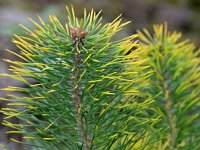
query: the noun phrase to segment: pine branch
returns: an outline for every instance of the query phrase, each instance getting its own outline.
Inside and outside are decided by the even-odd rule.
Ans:
[[[163,131],[158,134],[161,138],[160,142],[156,142],[153,146],[154,149],[160,149],[158,148],[167,149],[200,149],[199,141],[200,137],[199,132],[200,127],[199,116],[199,108],[200,100],[199,96],[200,92],[200,84],[199,79],[200,75],[199,60],[199,49],[194,53],[194,45],[188,42],[190,40],[180,41],[181,34],[176,32],[169,32],[166,24],[164,25],[154,25],[154,33],[152,36],[145,28],[142,32],[138,31],[140,41],[141,41],[139,48],[147,50],[141,56],[141,58],[149,58],[147,65],[151,66],[150,68],[154,70],[153,76],[149,77],[150,85],[146,87],[146,92],[147,90],[156,101],[151,105],[152,109],[156,110],[157,114],[161,116],[161,120],[154,126],[155,130],[163,129]]]
[[[2,74],[5,76],[18,80],[26,85],[26,87],[19,87],[9,86],[3,90],[13,92],[21,92],[27,95],[20,97],[13,94],[8,95],[8,98],[0,98],[3,100],[9,101],[9,105],[15,106],[12,108],[3,108],[2,111],[6,116],[3,124],[14,129],[9,134],[22,134],[25,142],[13,140],[40,149],[68,149],[72,150],[83,149],[136,149],[140,143],[144,144],[140,147],[146,147],[148,142],[141,140],[145,137],[150,137],[152,133],[151,126],[159,120],[154,115],[150,117],[145,115],[148,110],[152,100],[147,94],[143,92],[143,88],[147,85],[147,79],[152,72],[150,71],[140,74],[144,70],[149,67],[143,64],[148,60],[141,60],[139,57],[143,50],[138,49],[133,51],[133,49],[139,45],[135,39],[138,35],[134,35],[113,42],[112,37],[126,25],[130,22],[122,23],[119,15],[113,22],[101,25],[100,13],[93,12],[93,9],[88,15],[85,9],[83,19],[78,19],[75,15],[73,7],[71,9],[67,7],[68,17],[68,22],[63,26],[59,21],[56,16],[49,16],[49,24],[47,24],[38,16],[39,22],[28,19],[37,27],[33,31],[21,25],[23,29],[27,32],[25,36],[21,36],[15,35],[13,41],[20,50],[19,54],[9,51],[21,59],[21,61],[4,60],[10,63],[10,69],[13,74]],[[13,124],[7,119],[16,117],[20,120],[20,124]],[[35,83],[30,83],[29,79],[35,80]]]

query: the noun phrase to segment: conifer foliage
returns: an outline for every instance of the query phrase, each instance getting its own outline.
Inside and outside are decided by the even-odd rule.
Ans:
[[[43,21],[41,17],[37,17],[39,22],[29,19],[35,26],[35,30],[31,30],[22,25],[20,26],[25,30],[26,36],[15,35],[13,41],[19,49],[19,53],[8,50],[11,53],[17,56],[21,61],[4,60],[10,64],[10,70],[13,74],[0,74],[19,81],[26,86],[23,87],[10,86],[2,90],[12,92],[0,100],[8,101],[8,107],[1,110],[5,117],[2,124],[11,128],[8,134],[19,134],[23,136],[23,140],[10,139],[14,141],[35,149],[56,150],[103,150],[108,149],[130,150],[134,149],[157,150],[173,149],[196,150],[200,149],[200,69],[199,50],[195,51],[195,47],[188,40],[180,41],[181,34],[176,32],[169,32],[166,25],[154,25],[154,34],[151,34],[145,29],[131,36],[118,40],[114,40],[113,36],[130,22],[122,23],[120,16],[116,18],[113,22],[102,25],[100,16],[101,12],[97,13],[92,10],[88,14],[85,9],[83,17],[80,19],[76,17],[73,7],[67,7],[67,23],[63,26],[56,16],[50,16],[48,24]],[[20,124],[12,123],[12,118],[16,118],[20,120]],[[22,96],[16,95],[15,92],[20,92]],[[140,42],[136,40],[137,36]]]
[[[161,133],[159,134],[161,141],[155,144],[151,149],[184,149],[188,150],[193,149],[195,150],[200,149],[200,91],[200,60],[198,57],[200,50],[195,50],[194,45],[187,40],[181,40],[181,33],[175,32],[169,32],[166,24],[162,25],[155,25],[153,36],[145,29],[142,31],[138,31],[140,42],[139,48],[144,50],[143,55],[139,55],[143,58],[149,58],[147,65],[149,65],[154,71],[153,75],[149,78],[149,85],[145,88],[155,100],[150,107],[156,111],[161,117],[160,121],[154,126],[156,130],[163,129]]]
[[[21,59],[21,61],[4,60],[10,63],[10,69],[13,74],[2,74],[24,83],[27,87],[21,87],[9,86],[3,90],[14,92],[20,92],[26,95],[20,97],[14,94],[9,94],[7,98],[1,98],[1,100],[9,101],[8,105],[12,105],[12,108],[3,108],[2,112],[6,115],[3,124],[13,129],[7,134],[23,134],[23,141],[11,140],[31,146],[37,149],[57,149],[61,150],[94,149],[128,149],[141,148],[148,144],[142,140],[144,136],[150,135],[151,125],[158,120],[152,116],[146,116],[145,112],[152,101],[141,89],[147,84],[147,79],[152,71],[141,72],[149,67],[145,65],[146,59],[141,59],[137,56],[142,53],[142,49],[133,50],[139,45],[135,41],[136,34],[120,40],[115,41],[111,38],[129,22],[121,23],[120,17],[116,18],[113,22],[101,25],[101,20],[100,13],[96,13],[92,10],[88,15],[85,9],[83,19],[76,18],[73,8],[67,8],[68,21],[64,26],[60,23],[56,16],[49,16],[49,24],[47,24],[38,16],[39,23],[30,19],[30,21],[37,27],[33,31],[21,25],[26,32],[26,36],[20,36],[16,35],[13,41],[20,50],[20,54],[7,50]],[[20,124],[14,124],[9,120],[16,117],[20,120]],[[30,82],[34,79],[34,83]]]

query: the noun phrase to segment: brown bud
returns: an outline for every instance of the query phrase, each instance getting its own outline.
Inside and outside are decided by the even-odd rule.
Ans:
[[[77,34],[78,34],[77,28],[74,28],[74,27],[70,25],[70,31],[72,39],[76,39],[77,38]]]
[[[89,31],[83,31],[85,32],[81,31],[80,35],[80,39],[84,39],[86,36],[88,32]]]

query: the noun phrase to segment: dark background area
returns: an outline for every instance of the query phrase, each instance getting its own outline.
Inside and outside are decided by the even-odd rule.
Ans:
[[[8,65],[1,59],[8,59],[15,60],[16,58],[7,52],[6,53],[5,49],[9,49],[13,51],[17,51],[16,47],[11,43],[11,41],[13,34],[23,34],[22,30],[18,24],[20,23],[25,25],[30,28],[34,28],[27,18],[30,17],[37,21],[37,15],[40,15],[44,20],[48,21],[48,17],[51,13],[57,15],[61,22],[65,23],[67,19],[66,16],[65,6],[68,5],[73,4],[76,12],[78,16],[82,17],[83,8],[87,8],[89,11],[92,7],[96,11],[103,10],[102,14],[104,17],[103,22],[111,21],[117,17],[121,12],[122,14],[123,21],[132,21],[120,34],[119,36],[126,36],[135,33],[136,29],[140,29],[145,28],[152,30],[152,25],[156,23],[162,23],[167,22],[170,30],[172,31],[174,30],[179,31],[183,33],[185,38],[190,38],[199,48],[200,44],[200,0],[70,0],[4,0],[0,0],[0,73],[8,73]],[[0,119],[0,144],[8,145],[12,149],[22,149],[16,144],[14,144],[8,140],[10,138],[5,133],[7,129],[1,124],[3,116],[1,114]],[[0,89],[9,85],[18,85],[19,83],[10,79],[4,77],[0,77]],[[4,107],[6,104],[5,100],[0,102],[0,107]],[[6,93],[1,91],[0,92],[0,97],[6,97]]]

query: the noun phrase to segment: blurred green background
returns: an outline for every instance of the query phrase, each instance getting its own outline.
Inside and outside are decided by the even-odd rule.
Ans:
[[[199,48],[200,44],[200,0],[0,0],[0,68],[0,73],[4,73],[8,72],[8,65],[1,60],[4,59],[8,59],[15,60],[16,58],[10,54],[5,51],[5,49],[10,49],[14,51],[17,51],[16,47],[11,43],[12,36],[15,32],[15,34],[24,34],[18,24],[21,23],[33,29],[33,27],[27,18],[32,18],[37,20],[37,15],[39,15],[46,21],[48,21],[48,15],[53,14],[57,15],[61,22],[65,23],[67,19],[66,16],[65,5],[73,4],[76,12],[78,16],[82,17],[83,8],[87,8],[89,11],[92,7],[97,11],[103,10],[102,14],[104,17],[104,22],[111,21],[117,17],[118,15],[122,13],[123,21],[132,21],[120,34],[119,36],[125,36],[133,34],[138,29],[147,28],[151,30],[153,24],[158,23],[162,23],[167,22],[170,30],[174,30],[181,31],[184,35],[185,38],[190,38]],[[1,124],[3,116],[1,114],[0,119],[0,144],[8,145],[12,149],[21,149],[20,146],[9,141],[9,136],[5,135],[7,129]],[[18,85],[19,83],[4,77],[0,77],[0,88],[6,87],[8,85]],[[0,91],[1,97],[6,97],[6,93]],[[4,107],[6,103],[2,101],[0,103],[0,107]],[[12,121],[17,122],[17,119]],[[19,136],[14,138],[20,138]]]

